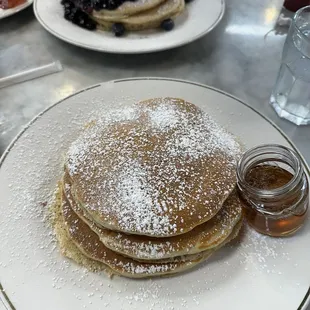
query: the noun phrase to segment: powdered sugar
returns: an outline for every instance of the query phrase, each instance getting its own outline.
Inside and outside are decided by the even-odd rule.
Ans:
[[[106,117],[94,122],[70,148],[68,154],[67,168],[85,208],[91,212],[99,212],[105,218],[103,226],[127,232],[157,236],[168,236],[181,233],[205,221],[217,212],[223,202],[235,185],[235,164],[240,152],[240,147],[233,137],[219,126],[207,115],[194,106],[179,99],[167,98],[160,98],[138,104],[129,111],[123,109],[115,113],[118,117]],[[203,205],[203,210],[193,206],[198,204]]]
[[[278,273],[279,271],[276,265],[271,268],[272,264],[270,264],[270,260],[277,261],[280,256],[281,259],[290,260],[289,255],[283,251],[283,249],[287,243],[287,239],[279,239],[275,240],[270,237],[262,235],[257,232],[246,225],[244,229],[244,237],[241,243],[240,242],[239,253],[241,254],[241,258],[240,262],[244,265],[248,265],[249,264],[255,267],[256,271],[260,272],[264,271],[268,273]]]
[[[197,122],[191,123],[184,120],[182,125],[187,129],[182,128],[178,128],[175,133],[168,142],[169,148],[169,152],[174,156],[180,155],[184,156],[188,156],[191,158],[196,158],[202,156],[209,155],[211,156],[218,151],[223,151],[232,158],[236,157],[240,152],[240,146],[232,135],[226,131],[217,124],[207,115],[203,114]]]
[[[180,113],[178,113],[177,109],[175,109],[173,105],[169,106],[163,104],[159,101],[158,107],[155,109],[149,109],[148,112],[149,121],[151,125],[151,128],[156,130],[157,129],[161,131],[171,128],[177,127],[175,126],[180,123]],[[156,100],[155,103],[156,105]]]
[[[117,265],[127,272],[131,274],[147,274],[152,275],[158,273],[166,273],[170,271],[170,272],[177,268],[179,266],[176,264],[163,264],[161,265],[157,264],[145,266],[141,264],[137,266],[138,265],[130,263],[124,264],[119,263],[121,264]]]
[[[139,163],[134,161],[128,161],[122,168],[118,177],[117,191],[118,195],[117,197],[121,202],[120,206],[127,206],[124,208],[119,208],[118,217],[120,221],[119,225],[125,227],[129,230],[133,230],[142,231],[150,233],[158,231],[159,233],[162,231],[168,230],[169,226],[174,226],[169,222],[169,217],[164,215],[167,210],[164,204],[160,205],[158,202],[159,191],[147,180],[147,173]]]
[[[134,252],[139,257],[144,258],[148,258],[161,259],[168,253],[172,253],[177,249],[169,242],[168,242],[156,244],[150,243],[152,242],[146,243],[133,243],[125,240],[122,244],[122,246],[123,250],[127,250],[131,252]]]

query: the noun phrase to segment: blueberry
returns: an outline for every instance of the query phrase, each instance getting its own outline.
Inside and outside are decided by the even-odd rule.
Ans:
[[[100,3],[95,2],[93,5],[93,9],[97,11],[101,10],[102,8],[100,4]]]
[[[123,1],[108,1],[105,5],[105,7],[104,8],[108,10],[114,10],[116,9],[121,5]]]
[[[97,26],[95,22],[90,19],[85,23],[84,27],[89,30],[95,30]]]
[[[91,14],[93,10],[92,4],[90,0],[82,0],[81,5],[81,9],[85,12],[89,14]]]
[[[162,21],[161,26],[161,28],[165,30],[166,31],[171,31],[174,27],[174,22],[173,20],[169,18],[170,19],[164,19],[166,20]]]
[[[66,2],[72,2],[76,5],[75,6],[83,10],[83,11],[90,12],[94,9],[94,10],[99,11],[103,9],[111,10],[115,10],[116,9],[126,1],[129,1],[134,2],[138,0],[61,0],[62,5]]]
[[[109,10],[114,10],[124,3],[126,1],[124,0],[92,0],[92,7],[96,10],[106,9]]]
[[[77,24],[82,27],[85,25],[85,18],[82,16],[78,16],[77,20]]]
[[[97,26],[96,22],[91,19],[87,13],[86,13],[80,8],[74,5],[73,7],[67,3],[71,2],[69,1],[63,1],[64,9],[64,18],[79,26],[86,29],[90,30],[94,30]]]
[[[76,18],[77,10],[76,8],[72,8],[72,9],[67,8],[66,10],[65,8],[65,13],[64,15],[65,19],[69,20],[70,21],[74,22],[75,18]]]
[[[71,14],[71,9],[65,9],[64,14],[65,19],[71,20],[70,19],[70,17],[69,17]]]
[[[118,37],[122,36],[125,32],[125,28],[123,24],[121,23],[114,23],[112,26],[112,30],[114,33],[116,37]]]
[[[71,1],[65,0],[67,1],[61,1],[61,3],[64,7],[66,9],[71,9],[75,7],[74,3],[71,2]]]

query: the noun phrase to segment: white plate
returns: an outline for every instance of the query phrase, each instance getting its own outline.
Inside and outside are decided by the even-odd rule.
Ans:
[[[23,4],[18,6],[10,9],[5,9],[7,10],[0,9],[0,19],[2,19],[6,17],[10,16],[19,12],[30,6],[33,2],[33,0],[28,0]]]
[[[0,172],[0,280],[5,290],[6,296],[17,310],[94,309],[139,310],[160,309],[210,309],[225,310],[229,309],[248,310],[274,309],[289,310],[305,309],[309,297],[310,273],[310,220],[294,237],[279,239],[266,237],[247,229],[240,243],[236,243],[221,250],[208,261],[195,269],[175,277],[150,280],[132,280],[120,277],[110,280],[106,276],[86,271],[60,255],[50,231],[43,219],[48,194],[53,190],[62,172],[63,157],[70,143],[75,139],[87,120],[114,107],[129,105],[135,101],[158,96],[170,96],[181,97],[199,106],[213,116],[217,121],[239,137],[249,147],[263,143],[279,143],[295,148],[288,139],[275,125],[241,101],[212,88],[190,82],[151,78],[147,79],[121,80],[93,86],[65,99],[46,110],[33,120],[27,128],[15,139],[2,158]]]
[[[65,20],[63,16],[63,8],[60,4],[60,0],[34,0],[34,9],[36,17],[45,29],[57,37],[71,44],[94,50],[115,53],[144,53],[165,50],[183,45],[191,42],[201,37],[212,30],[219,22],[223,17],[225,6],[224,0],[195,0],[187,5],[187,9],[182,15],[177,18],[175,29],[169,32],[157,30],[153,30],[134,33],[130,33],[122,38],[116,38],[111,32],[99,31],[91,31],[85,30]]]

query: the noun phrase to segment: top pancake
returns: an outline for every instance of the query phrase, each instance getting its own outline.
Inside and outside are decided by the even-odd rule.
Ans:
[[[133,2],[131,1],[126,1],[120,6],[117,9],[113,10],[108,10],[104,9],[99,11],[94,11],[93,13],[96,17],[101,18],[101,17],[120,18],[126,17],[137,14],[141,12],[146,11],[158,6],[166,0],[138,0]]]
[[[72,180],[72,193],[76,202],[92,217],[95,222],[106,228],[128,233],[158,237],[166,237],[183,234],[214,217],[221,208],[223,203],[234,188],[236,180],[235,169],[236,161],[240,153],[240,146],[232,136],[216,124],[208,115],[192,104],[180,99],[168,98],[158,98],[139,103],[132,108],[126,108],[116,113],[114,117],[106,117],[87,129],[71,146],[67,154],[66,168]]]

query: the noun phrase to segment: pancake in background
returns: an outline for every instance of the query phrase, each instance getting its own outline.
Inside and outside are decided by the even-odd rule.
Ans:
[[[157,7],[162,3],[166,1],[167,0],[138,0],[134,1],[126,1],[120,6],[117,9],[113,10],[108,10],[104,9],[97,11],[93,11],[93,15],[98,18],[122,18],[137,14],[141,12],[149,10],[155,7]]]
[[[174,18],[183,12],[185,7],[185,3],[184,0],[167,0],[161,4],[157,7],[151,9],[147,11],[144,11],[134,15],[118,17],[103,15],[99,12],[94,11],[91,17],[98,23],[98,27],[104,30],[110,30],[114,23],[122,23],[126,30],[133,31],[143,30],[148,29],[159,28],[163,20],[170,18]]]

